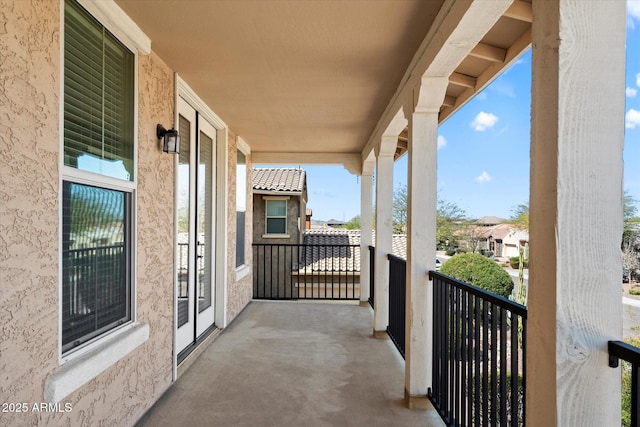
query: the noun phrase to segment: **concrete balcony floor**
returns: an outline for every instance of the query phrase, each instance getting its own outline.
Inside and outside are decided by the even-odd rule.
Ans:
[[[354,304],[253,301],[240,315],[202,354],[139,422],[139,426],[419,426],[444,426],[435,410],[408,410],[404,403],[404,362],[390,340],[379,340],[372,337],[372,309]]]

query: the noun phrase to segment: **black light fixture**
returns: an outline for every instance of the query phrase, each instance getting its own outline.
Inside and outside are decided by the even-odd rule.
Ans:
[[[175,154],[179,154],[180,138],[178,131],[173,128],[167,131],[161,124],[157,124],[157,139],[163,139],[163,151],[167,153]]]

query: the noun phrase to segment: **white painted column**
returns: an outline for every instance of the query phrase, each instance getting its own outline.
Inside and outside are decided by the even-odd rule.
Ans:
[[[408,208],[406,296],[405,377],[405,400],[409,408],[425,409],[431,406],[426,395],[432,383],[433,293],[432,282],[428,280],[428,271],[435,269],[436,245],[436,218],[438,114],[448,83],[448,78],[443,77],[423,78],[420,87],[415,90],[415,106],[409,120],[408,169]]]
[[[530,231],[530,261],[528,307],[526,424],[532,426],[620,426],[620,370],[608,367],[607,340],[621,338],[622,328],[620,240],[622,233],[622,152],[624,132],[625,38],[625,1],[584,1],[547,0],[533,2],[533,21]]]
[[[397,143],[397,136],[382,136],[382,147],[377,154],[376,169],[376,240],[375,244],[374,315],[374,338],[388,338],[386,333],[389,317],[389,267],[388,254],[392,252],[392,211],[393,189],[393,172],[394,154]]]
[[[360,306],[369,306],[370,290],[370,262],[369,247],[372,243],[373,205],[373,169],[376,161],[372,158],[363,162],[361,181],[361,213],[360,217],[361,221],[360,272]]]

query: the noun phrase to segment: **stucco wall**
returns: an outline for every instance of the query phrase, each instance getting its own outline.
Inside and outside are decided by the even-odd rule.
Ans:
[[[60,87],[59,2],[7,1],[0,3],[0,120],[0,286],[3,292],[0,301],[0,402],[42,402],[46,374],[56,368],[58,363],[58,304],[59,176],[58,171],[59,149],[59,97]],[[38,418],[38,414],[13,414],[0,412],[0,425],[30,424]]]
[[[0,50],[4,59],[0,62],[0,208],[0,278],[3,294],[0,310],[1,339],[0,344],[0,401],[38,403],[44,401],[44,386],[47,376],[59,368],[59,228],[60,188],[59,163],[60,141],[59,97],[61,88],[60,73],[60,1],[24,1],[0,2]],[[137,200],[137,264],[136,295],[137,321],[150,324],[150,338],[130,354],[61,401],[70,405],[70,412],[17,414],[0,412],[0,425],[131,425],[170,385],[172,368],[173,283],[173,158],[160,151],[155,134],[156,123],[172,124],[174,90],[172,73],[160,59],[153,55],[139,57],[139,156]]]
[[[300,217],[301,210],[300,196],[291,196],[287,201],[287,233],[290,238],[267,238],[263,237],[266,231],[266,218],[265,214],[266,204],[262,194],[255,194],[253,197],[253,207],[254,223],[253,238],[254,243],[281,244],[296,244],[302,242],[299,224],[304,228],[305,216]]]
[[[246,155],[247,185],[245,189],[247,195],[246,199],[245,234],[245,263],[248,273],[239,278],[239,274],[244,270],[236,268],[236,183],[237,150],[236,135],[230,130],[228,136],[228,181],[229,185],[228,219],[227,288],[227,323],[231,322],[251,300],[253,296],[252,279],[252,257],[251,244],[253,213],[253,203],[250,191],[252,187],[251,178],[251,155]]]

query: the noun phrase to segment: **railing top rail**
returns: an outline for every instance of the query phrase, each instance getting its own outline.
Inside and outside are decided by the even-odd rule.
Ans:
[[[474,295],[482,298],[498,306],[509,310],[515,314],[520,316],[523,318],[527,318],[527,307],[505,298],[459,280],[435,271],[429,271],[429,279],[432,280],[436,278],[449,284],[466,291]]]
[[[404,258],[396,256],[397,255],[391,254],[387,254],[388,260],[397,262],[402,263],[406,263],[406,261]]]
[[[119,248],[117,249],[125,247],[124,243],[120,243],[122,244],[116,244],[100,246],[89,247],[83,248],[70,249],[67,251],[72,252],[84,252],[101,250]]]
[[[369,247],[369,250],[375,250],[375,246],[371,245],[367,246]]]
[[[360,248],[360,245],[356,244],[310,244],[302,243],[298,244],[294,243],[252,243],[252,246],[273,246],[296,247],[339,247],[343,248],[345,247],[356,248]]]
[[[640,366],[640,348],[638,348],[622,341],[608,341],[608,350],[610,358],[610,366],[614,367],[618,367],[617,360],[612,365],[611,357],[618,359],[622,359],[626,361],[631,363],[636,366]]]

